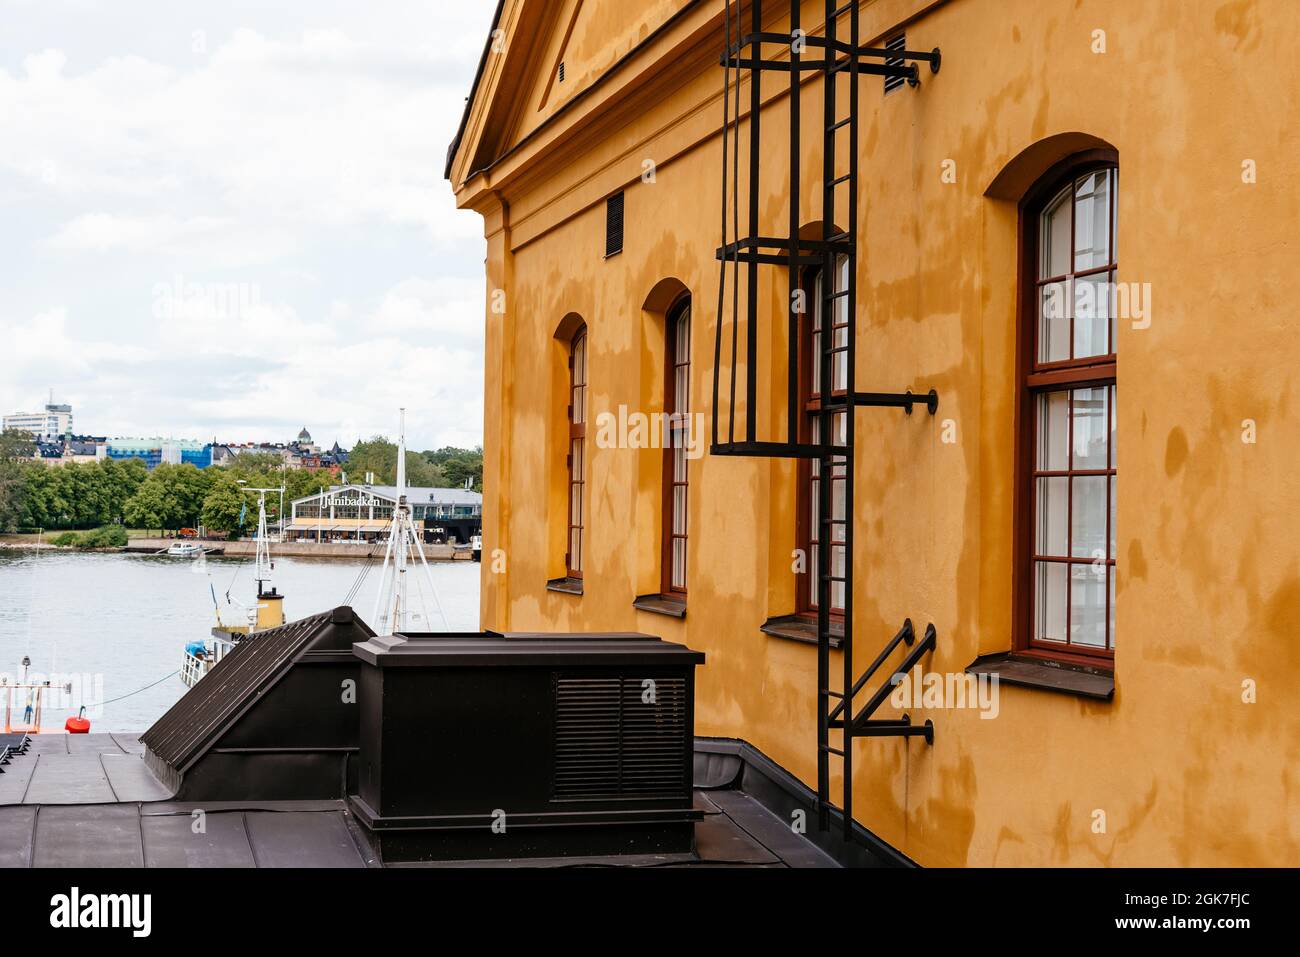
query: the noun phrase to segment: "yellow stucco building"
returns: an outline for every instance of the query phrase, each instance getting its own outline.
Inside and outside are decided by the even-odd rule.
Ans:
[[[718,0],[502,0],[446,171],[460,206],[482,213],[488,245],[482,625],[491,629],[642,630],[699,649],[696,733],[744,739],[814,789],[819,785],[819,711],[840,692],[845,620],[859,674],[907,620],[936,636],[909,680],[998,673],[996,707],[955,706],[951,695],[882,704],[877,720],[931,721],[933,736],[852,738],[852,817],[921,865],[1294,865],[1300,850],[1300,416],[1295,393],[1300,157],[1291,138],[1300,105],[1300,5],[1281,0],[860,0],[839,17],[826,44],[826,4],[767,1],[760,12]],[[817,455],[745,455],[727,433],[733,418],[740,438],[806,446],[851,429],[851,475],[825,483]],[[854,41],[878,72],[831,71],[838,98],[826,112],[827,49],[848,55]],[[718,247],[754,236],[777,238],[751,282],[746,247],[720,269]],[[825,788],[841,804],[841,734],[829,726]],[[756,32],[774,38],[720,64],[729,42]],[[826,633],[830,695],[819,697],[818,629]],[[790,58],[801,66],[792,150]],[[871,400],[913,392],[911,411]],[[755,102],[762,145],[749,168]],[[908,652],[899,646],[877,682]]]

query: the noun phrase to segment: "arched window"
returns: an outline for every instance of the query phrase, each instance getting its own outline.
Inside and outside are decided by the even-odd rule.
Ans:
[[[1116,221],[1118,169],[1113,151],[1090,151],[1060,164],[1029,193],[1021,210],[1026,252],[1022,305],[1021,420],[1024,425],[1020,453],[1022,553],[1019,647],[1028,651],[1113,658],[1116,548]]]
[[[832,286],[828,291],[820,268],[805,272],[803,286],[806,304],[801,325],[800,380],[801,437],[808,442],[820,441],[822,353],[829,333],[831,381],[833,392],[842,393],[847,385],[847,333],[849,320],[846,297],[839,293],[847,287],[848,257],[837,258]],[[804,460],[800,466],[800,487],[796,540],[805,557],[797,591],[801,611],[814,614],[818,609],[819,550],[821,537],[828,530],[831,537],[831,618],[838,620],[843,617],[846,525],[844,458],[836,457],[830,488],[830,524],[824,529],[821,523],[821,463],[817,460]],[[845,412],[836,412],[830,419],[835,445],[847,442]],[[823,320],[829,314],[829,325]]]
[[[584,562],[585,490],[585,442],[587,411],[587,331],[585,325],[580,325],[573,334],[569,354],[570,381],[569,410],[568,489],[569,509],[567,537],[566,572],[570,578],[582,579]]]
[[[662,591],[665,597],[684,598],[687,590],[688,499],[688,445],[692,438],[690,417],[691,305],[689,297],[684,297],[669,312],[666,318],[666,362],[664,407],[668,417],[668,441],[664,447],[663,554]]]

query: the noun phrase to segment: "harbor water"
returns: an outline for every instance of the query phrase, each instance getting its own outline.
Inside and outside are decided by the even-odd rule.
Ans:
[[[203,562],[163,556],[41,551],[0,551],[0,673],[12,683],[22,675],[22,658],[31,658],[30,676],[59,685],[72,682],[72,692],[47,701],[41,723],[45,730],[57,729],[85,703],[94,731],[141,732],[150,726],[186,690],[177,673],[187,642],[208,637],[215,622],[214,592],[226,624],[241,620],[238,602],[251,605],[255,591],[251,560],[210,558]],[[284,612],[290,621],[339,606],[361,578],[353,605],[364,620],[371,616],[380,578],[379,558],[368,568],[358,560],[276,557],[273,584],[284,596]],[[428,623],[412,630],[444,630],[439,605],[451,631],[475,631],[478,627],[480,565],[470,561],[429,563],[437,601],[424,594]],[[24,718],[20,692],[12,692],[14,723]],[[9,692],[0,689],[0,723]]]

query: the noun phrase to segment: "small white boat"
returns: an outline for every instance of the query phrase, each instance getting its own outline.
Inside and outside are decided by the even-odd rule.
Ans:
[[[166,554],[173,557],[195,557],[204,553],[203,546],[192,542],[175,542],[167,549]]]

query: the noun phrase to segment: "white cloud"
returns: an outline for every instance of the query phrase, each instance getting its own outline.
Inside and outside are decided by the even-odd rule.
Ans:
[[[456,210],[441,167],[464,105],[494,5],[490,0],[448,6],[416,0],[394,0],[379,7],[333,0],[268,5],[237,0],[197,12],[160,0],[141,0],[129,10],[98,0],[50,0],[36,5],[1,0],[7,24],[0,40],[0,222],[0,244],[10,272],[0,287],[0,339],[7,347],[0,408],[19,408],[43,401],[48,387],[75,405],[78,428],[104,434],[170,434],[238,440],[287,438],[306,423],[318,439],[347,441],[394,428],[398,405],[406,408],[414,444],[478,443],[482,426],[483,238],[478,214]]]

